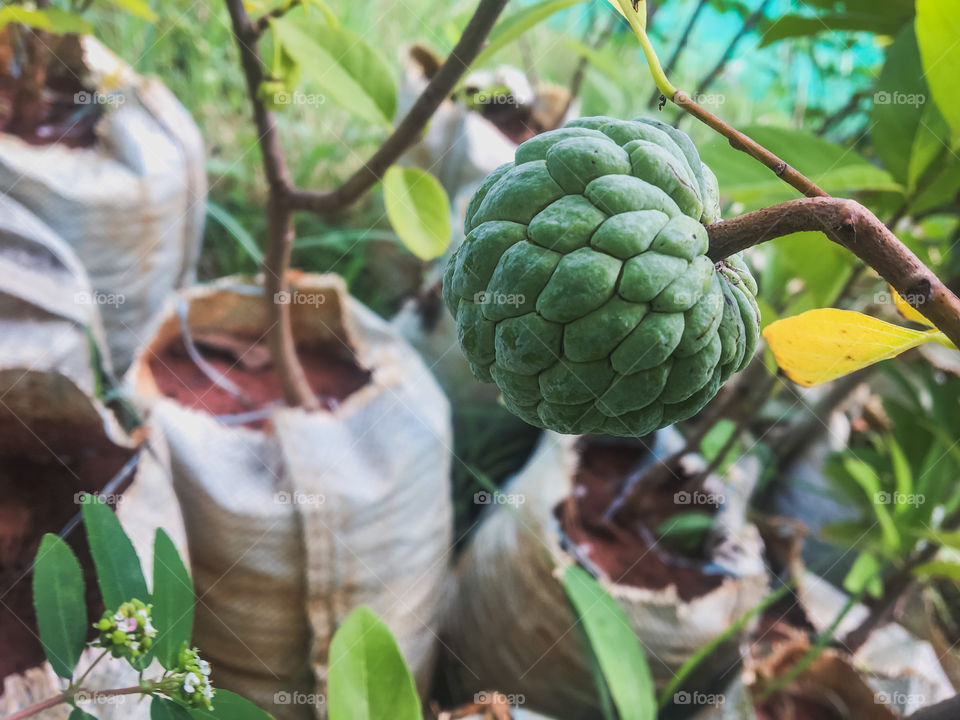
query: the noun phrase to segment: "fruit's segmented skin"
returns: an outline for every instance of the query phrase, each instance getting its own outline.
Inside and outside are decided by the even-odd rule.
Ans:
[[[639,436],[696,414],[717,392],[724,381],[752,359],[760,332],[755,281],[739,254],[716,264],[707,257],[708,239],[704,225],[720,218],[716,180],[685,134],[656,120],[625,121],[591,116],[534,137],[518,147],[514,162],[501,166],[486,178],[467,206],[464,241],[448,263],[443,280],[444,301],[456,319],[459,342],[477,379],[498,384],[507,408],[529,423],[561,432]]]

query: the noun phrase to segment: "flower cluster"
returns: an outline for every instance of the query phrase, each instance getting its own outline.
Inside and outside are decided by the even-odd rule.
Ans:
[[[177,684],[172,684],[168,687],[167,691],[171,698],[178,700],[191,707],[212,709],[212,700],[215,691],[210,682],[210,676],[211,670],[208,662],[200,658],[196,648],[191,649],[185,645],[181,650],[177,668],[171,673],[170,680],[175,680]]]
[[[152,625],[150,614],[151,606],[136,599],[124,603],[114,612],[108,610],[94,626],[100,633],[94,644],[110,651],[115,658],[124,657],[134,661],[147,653],[151,647],[157,631]]]

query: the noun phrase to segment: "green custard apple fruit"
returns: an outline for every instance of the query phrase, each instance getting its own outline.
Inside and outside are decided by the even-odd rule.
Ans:
[[[455,318],[460,345],[477,379],[497,383],[507,408],[529,423],[561,432],[639,436],[694,415],[715,395],[724,381],[751,361],[759,337],[759,318],[755,281],[739,254],[717,263],[707,257],[708,238],[704,225],[720,219],[717,182],[687,135],[655,119],[624,120],[589,116],[528,140],[517,148],[515,160],[490,173],[472,198],[466,211],[465,240],[449,261],[443,280],[443,300]]]

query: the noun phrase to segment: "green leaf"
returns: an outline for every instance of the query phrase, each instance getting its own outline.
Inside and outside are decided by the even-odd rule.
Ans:
[[[79,15],[54,7],[37,10],[28,9],[17,5],[8,5],[0,10],[0,30],[11,22],[21,24],[36,29],[58,34],[93,34],[93,26]]]
[[[207,214],[221,225],[238,243],[245,252],[259,265],[263,263],[263,254],[252,235],[247,231],[236,217],[220,205],[212,201],[207,201]]]
[[[56,535],[45,534],[38,551],[34,567],[33,588],[34,603],[41,643],[48,661],[58,676],[70,679],[82,653],[88,628],[83,573],[78,560],[68,545]]]
[[[952,129],[955,146],[960,140],[960,41],[960,0],[917,0],[916,7],[917,13],[915,22],[916,34],[928,86],[944,118]]]
[[[844,580],[843,585],[844,589],[851,594],[857,594],[865,591],[875,598],[879,598],[883,591],[883,584],[880,576],[881,564],[875,555],[868,553],[860,553]]]
[[[901,542],[900,534],[894,521],[887,507],[891,499],[890,493],[881,490],[879,478],[873,468],[862,460],[852,457],[848,457],[843,460],[844,469],[864,491],[871,503],[882,533],[884,550],[893,554],[900,546]]]
[[[446,192],[438,180],[429,173],[418,168],[407,168],[392,166],[385,174],[383,182],[386,211],[392,225],[403,243],[414,255],[423,260],[428,260],[441,256],[447,249],[451,236],[450,206]]]
[[[871,132],[877,154],[895,179],[902,184],[907,184],[909,166],[914,139],[919,128],[928,90],[924,80],[919,51],[912,25],[907,25],[887,49],[885,62],[876,85],[871,112],[872,127]]]
[[[90,547],[97,573],[98,582],[106,609],[115,610],[124,602],[134,599],[149,603],[150,597],[139,559],[131,541],[122,528],[116,515],[110,507],[95,496],[87,494],[82,499],[82,514]]]
[[[921,118],[910,149],[908,168],[908,188],[913,191],[929,172],[935,172],[938,160],[949,152],[950,130],[935,103],[930,102],[924,105]]]
[[[108,3],[124,10],[130,14],[150,22],[156,22],[158,18],[150,7],[148,3],[143,0],[104,0]]]
[[[386,92],[383,78],[379,76],[390,72],[377,54],[359,38],[340,28],[327,27],[322,33],[323,39],[340,47],[353,47],[346,56],[340,57],[312,37],[313,27],[309,35],[304,28],[305,18],[284,17],[271,20],[274,39],[297,65],[303,73],[335,102],[369,122],[389,127],[392,117],[391,108],[395,107],[395,94],[390,98]],[[296,102],[297,96],[293,93],[286,102]]]
[[[569,566],[564,575],[564,587],[590,642],[622,720],[656,720],[657,706],[653,681],[644,651],[623,610],[593,577],[578,566]]]
[[[701,454],[708,463],[713,462],[736,430],[736,423],[728,419],[721,419],[707,432],[700,444]]]
[[[656,529],[656,534],[667,544],[688,551],[692,551],[701,546],[706,534],[710,531],[714,524],[714,517],[703,512],[685,512],[673,516],[663,521]]]
[[[960,581],[960,564],[940,561],[934,561],[919,565],[913,569],[913,573],[917,576],[922,578],[939,577]]]
[[[328,704],[330,720],[380,720],[385,717],[394,720],[421,720],[422,714],[413,678],[389,629],[372,610],[363,605],[352,612],[335,633],[330,645],[328,683]]]
[[[152,601],[153,607],[152,612],[154,625],[157,629],[157,636],[153,648],[157,658],[164,668],[173,669],[178,663],[180,651],[184,644],[189,644],[191,638],[194,618],[194,589],[190,576],[169,536],[159,527],[156,533],[154,549],[154,576]]]
[[[899,515],[909,510],[910,506],[905,499],[914,497],[914,482],[912,470],[902,449],[894,439],[890,438],[889,445],[892,467],[897,491],[896,496],[898,501],[894,509],[894,514]],[[902,498],[905,502],[899,502]]]
[[[151,720],[190,720],[191,716],[188,710],[173,701],[159,697],[153,697],[150,709],[150,716]]]
[[[217,689],[213,701],[213,710],[201,709],[191,709],[188,714],[195,720],[272,720],[272,716],[241,696],[227,690]]]
[[[909,14],[884,14],[877,11],[876,7],[867,12],[850,12],[812,16],[788,15],[777,18],[770,28],[763,33],[760,48],[787,38],[805,37],[841,31],[850,32],[868,32],[884,35],[892,35],[897,33],[905,21],[909,18]]]
[[[840,195],[866,190],[902,192],[903,188],[895,182],[889,173],[871,164],[851,149],[830,142],[803,131],[767,126],[748,126],[742,130],[749,136],[793,166],[829,193]],[[761,163],[744,153],[733,149],[724,138],[718,137],[706,143],[701,150],[702,159],[717,175],[722,195],[743,203],[749,209],[768,205],[795,198],[797,193]]]
[[[473,66],[480,67],[507,45],[515,40],[536,25],[554,14],[562,10],[585,1],[586,0],[541,0],[541,1],[523,8],[498,22],[491,32],[488,44],[475,60]]]
[[[79,708],[74,708],[68,718],[68,720],[99,720],[94,716],[89,714]]]

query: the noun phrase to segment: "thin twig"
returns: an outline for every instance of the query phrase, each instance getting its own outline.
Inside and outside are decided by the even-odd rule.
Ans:
[[[853,253],[876,271],[911,305],[926,317],[952,341],[960,347],[960,299],[905,245],[869,210],[853,200],[828,197],[815,197],[795,200],[755,211],[730,220],[714,223],[706,228],[710,237],[710,256],[715,259],[722,258],[758,244],[799,231],[819,231]]]
[[[286,404],[312,410],[319,409],[319,402],[311,390],[297,354],[290,313],[287,277],[294,238],[293,211],[302,210],[325,214],[342,210],[357,200],[382,178],[385,172],[417,138],[433,114],[476,58],[507,0],[481,0],[457,45],[393,133],[373,156],[341,186],[332,191],[318,192],[295,188],[280,141],[275,118],[258,94],[265,77],[264,65],[258,49],[258,40],[274,13],[252,22],[241,0],[225,0],[229,11],[256,125],[268,189],[268,240],[264,263],[264,299],[267,311],[267,341]]]
[[[508,0],[482,0],[453,50],[392,134],[364,165],[359,168],[344,184],[332,191],[322,192],[293,189],[289,197],[292,209],[327,214],[344,209],[356,201],[381,179],[386,171],[418,137],[431,117],[443,101],[452,91],[463,74],[473,62],[481,50],[489,33]]]

